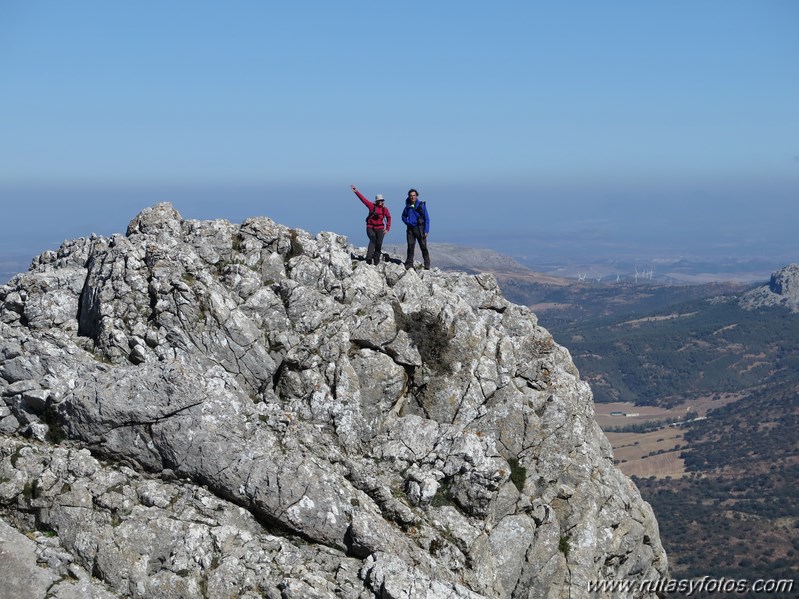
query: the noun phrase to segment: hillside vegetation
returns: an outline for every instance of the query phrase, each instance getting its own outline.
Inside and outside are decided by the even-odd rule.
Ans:
[[[645,316],[609,319],[572,325],[561,330],[561,339],[570,349],[583,377],[590,382],[597,402],[621,401],[666,407],[678,404],[694,397],[741,391],[776,382],[799,382],[799,318],[784,308],[771,308],[755,311],[743,310],[730,301],[699,300],[671,306]]]
[[[686,448],[681,453],[689,474],[681,479],[634,478],[645,499],[651,503],[659,520],[661,534],[669,557],[672,577],[722,576],[755,580],[759,578],[797,579],[799,543],[799,496],[796,492],[799,466],[799,384],[781,384],[764,387],[740,400],[711,412],[709,419],[693,423],[685,432]]]
[[[552,284],[522,273],[493,272],[495,274],[505,296],[511,301],[531,307],[541,319],[543,325],[556,334],[561,334],[564,329],[581,324],[591,326],[603,320],[628,319],[649,314],[684,302],[741,293],[750,287],[735,283],[715,283],[699,285],[663,285],[644,283],[637,284],[626,282],[603,284],[589,281],[581,282],[563,279],[557,284]]]

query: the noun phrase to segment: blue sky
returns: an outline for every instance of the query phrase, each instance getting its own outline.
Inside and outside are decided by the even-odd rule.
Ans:
[[[799,3],[792,0],[551,1],[299,2],[174,0],[169,2],[46,1],[30,2],[0,1],[0,252],[36,252],[82,234],[119,232],[142,207],[169,199],[188,218],[221,217],[236,221],[259,213],[311,231],[335,230],[362,244],[365,211],[348,189],[353,182],[368,196],[383,192],[397,218],[408,187],[417,187],[430,206],[433,240],[507,247],[507,239],[575,236],[580,241],[626,239],[676,253],[705,245],[766,252],[795,251],[799,193]]]

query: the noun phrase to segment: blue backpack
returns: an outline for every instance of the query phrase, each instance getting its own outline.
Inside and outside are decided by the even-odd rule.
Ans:
[[[413,210],[417,213],[416,224],[415,226],[420,226],[423,228],[425,224],[425,213],[424,209],[425,205],[425,202],[419,200],[414,206],[406,205],[403,211],[402,219],[406,224],[409,219],[410,210]]]

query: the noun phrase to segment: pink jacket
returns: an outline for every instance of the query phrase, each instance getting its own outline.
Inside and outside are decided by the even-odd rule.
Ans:
[[[369,209],[370,213],[366,220],[367,228],[379,230],[385,229],[386,233],[390,231],[391,223],[391,217],[390,212],[386,206],[381,207],[370,201],[357,190],[355,192],[358,197]]]

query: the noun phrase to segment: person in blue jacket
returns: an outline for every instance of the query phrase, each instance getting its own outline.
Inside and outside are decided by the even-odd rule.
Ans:
[[[427,210],[426,203],[418,199],[418,192],[414,189],[409,189],[406,204],[402,214],[402,221],[406,224],[407,230],[406,236],[407,242],[407,254],[405,264],[406,269],[413,268],[415,247],[417,240],[422,253],[425,270],[430,270],[430,258],[427,243],[427,238],[429,233],[430,223],[429,215]]]

